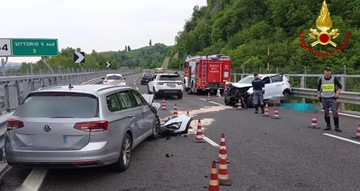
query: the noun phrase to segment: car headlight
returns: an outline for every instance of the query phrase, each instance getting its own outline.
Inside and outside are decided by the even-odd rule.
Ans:
[[[182,123],[180,122],[176,123],[173,123],[166,126],[166,128],[173,129],[179,129],[180,128]]]

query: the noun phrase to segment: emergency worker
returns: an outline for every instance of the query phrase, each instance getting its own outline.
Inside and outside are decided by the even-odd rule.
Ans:
[[[261,108],[261,113],[264,114],[264,108],[263,95],[265,92],[265,90],[263,89],[265,86],[265,85],[262,79],[260,79],[257,73],[254,73],[254,78],[255,78],[252,82],[253,89],[254,95],[255,109],[255,113],[258,113],[258,109],[259,103]]]
[[[338,104],[336,100],[339,96],[339,94],[342,88],[342,84],[339,82],[337,78],[331,75],[331,68],[329,67],[325,67],[324,70],[324,76],[320,77],[319,79],[317,88],[318,92],[318,96],[319,100],[322,104],[324,112],[324,118],[327,125],[325,129],[323,130],[331,130],[331,122],[329,114],[329,110],[333,111],[332,112],[334,122],[335,130],[335,131],[340,132],[342,132],[339,127],[339,125]],[[336,92],[335,85],[339,88]]]

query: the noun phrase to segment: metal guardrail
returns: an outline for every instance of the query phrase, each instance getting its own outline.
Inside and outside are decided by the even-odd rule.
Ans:
[[[96,84],[102,81],[101,77],[103,77],[107,74],[112,73],[120,73],[124,76],[128,76],[139,72],[132,70],[120,71],[106,71],[96,72],[80,73],[76,74],[72,73],[68,74],[55,74],[36,76],[24,76],[0,77],[0,84],[1,88],[5,88],[5,96],[0,96],[1,97],[5,97],[5,99],[0,100],[0,102],[6,102],[7,98],[11,104],[8,105],[12,106],[12,109],[7,108],[8,112],[3,112],[0,116],[0,162],[1,160],[1,156],[5,156],[3,150],[5,138],[4,133],[8,127],[6,127],[8,118],[12,116],[13,111],[10,111],[15,109],[30,92],[38,89],[42,87],[45,87],[57,85],[78,84]],[[14,90],[9,90],[10,87]]]
[[[360,104],[360,93],[356,92],[350,92],[342,91],[340,94],[339,99],[338,97],[337,102],[341,103],[356,104]],[[303,98],[314,99],[318,99],[317,94],[317,90],[315,89],[297,88],[293,88],[292,91],[295,96]]]

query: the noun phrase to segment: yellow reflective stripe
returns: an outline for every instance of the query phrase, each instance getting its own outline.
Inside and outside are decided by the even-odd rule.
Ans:
[[[322,84],[322,91],[325,92],[331,92],[335,90],[335,85],[333,84]]]
[[[218,180],[210,180],[209,183],[210,186],[218,186],[219,184]]]

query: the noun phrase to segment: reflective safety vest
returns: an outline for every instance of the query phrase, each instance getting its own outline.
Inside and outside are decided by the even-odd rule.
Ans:
[[[321,87],[321,97],[324,98],[331,98],[335,96],[335,85],[334,80],[335,82],[335,77],[331,76],[329,80],[326,80],[324,75],[321,79],[322,84]]]

